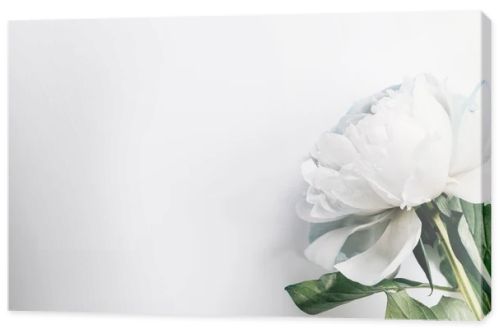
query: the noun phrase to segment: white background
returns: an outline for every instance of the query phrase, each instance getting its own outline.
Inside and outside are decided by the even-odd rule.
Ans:
[[[124,1],[114,3],[103,1],[87,1],[79,7],[76,3],[50,1],[36,2],[18,1],[14,4],[7,4],[0,9],[4,19],[71,18],[114,17],[192,15],[211,15],[277,13],[309,13],[332,12],[412,10],[437,9],[482,9],[495,22],[496,8],[487,2],[477,1],[471,3],[456,1],[441,5],[431,1],[420,1],[411,8],[403,7],[399,2],[379,1],[373,4],[368,1],[363,3],[354,1],[342,6],[328,4],[328,2],[310,1],[304,3],[289,1],[285,2],[271,1],[262,2],[254,1],[246,5],[234,1],[205,3],[201,1],[197,3],[188,1],[165,4],[143,1],[135,6]],[[155,330],[163,332],[167,330],[204,330],[208,329],[230,331],[245,329],[250,332],[264,330],[302,332],[351,330],[355,324],[360,330],[371,331],[375,329],[384,330],[427,330],[433,329],[443,330],[449,325],[440,323],[411,323],[393,322],[389,323],[364,320],[321,320],[303,319],[299,320],[267,319],[254,320],[250,319],[173,319],[153,317],[124,316],[44,314],[15,314],[2,311],[1,326],[6,326],[7,332],[49,332],[53,333],[69,331],[82,333],[92,331],[132,333],[138,331]],[[459,332],[494,329],[496,321],[495,310],[483,324],[461,324],[453,326],[453,330]],[[0,283],[4,286],[0,291],[5,311],[7,302],[6,293],[7,289],[6,254],[2,255]],[[2,217],[6,218],[6,166],[6,160],[3,160],[1,183],[5,190],[1,193]],[[0,34],[2,49],[2,75],[6,67],[5,31]],[[6,82],[5,76],[0,84],[2,101],[6,101]],[[6,131],[6,103],[2,105],[2,129]],[[2,139],[1,154],[6,159],[6,135]],[[6,253],[6,231],[7,225],[5,219],[3,227],[5,246],[0,249]]]

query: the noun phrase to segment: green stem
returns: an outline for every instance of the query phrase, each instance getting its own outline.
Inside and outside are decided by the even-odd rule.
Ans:
[[[437,232],[438,237],[442,243],[446,256],[449,261],[457,282],[458,287],[464,298],[467,304],[478,320],[482,319],[484,315],[483,314],[481,305],[477,298],[470,281],[461,263],[454,253],[451,244],[446,228],[445,224],[440,218],[439,214],[435,214],[433,219]]]

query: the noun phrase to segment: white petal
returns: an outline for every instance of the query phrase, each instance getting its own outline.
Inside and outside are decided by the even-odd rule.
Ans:
[[[311,158],[302,163],[301,168],[302,174],[305,181],[310,185],[318,190],[327,191],[331,188],[331,179],[339,173],[333,169],[321,166],[317,166],[315,162]]]
[[[440,195],[445,187],[448,179],[449,162],[451,150],[451,131],[449,131],[450,135],[445,138],[426,138],[415,151],[415,164],[414,169],[408,178],[405,184],[402,195],[404,205],[413,207],[429,201],[434,198]]]
[[[321,166],[319,166],[316,170],[313,177],[311,185],[320,190],[324,192],[329,192],[334,185],[333,180],[338,176],[338,172],[333,169]]]
[[[413,103],[412,112],[415,117],[430,130],[437,131],[441,130],[443,123],[448,123],[448,127],[451,125],[450,118],[446,110],[446,107],[441,104],[432,93],[431,87],[424,76],[416,76],[413,91]]]
[[[348,128],[347,135],[361,154],[359,169],[361,174],[370,184],[373,190],[386,202],[396,206],[401,205],[404,185],[416,166],[414,151],[426,137],[426,131],[416,123],[414,118],[397,110],[388,109],[371,116],[367,116],[354,127]],[[384,129],[387,133],[388,140],[382,144],[375,144],[368,140],[371,136],[366,134],[380,131],[376,129]]]
[[[383,224],[378,224],[367,230],[359,230],[349,236],[341,250],[339,256],[337,256],[337,262],[342,262],[359,254],[366,251],[375,244],[384,232],[391,218],[399,212],[399,208],[393,208],[371,216],[350,216],[354,220],[359,222],[362,221],[371,222],[376,220],[383,221]]]
[[[312,184],[315,172],[317,170],[317,166],[316,165],[312,159],[307,159],[309,160],[304,161],[301,166],[302,175],[304,179],[308,184]]]
[[[368,182],[375,193],[386,202],[394,206],[399,206],[401,199],[391,192],[380,178],[374,167],[379,161],[388,160],[388,158],[380,151],[380,147],[367,143],[365,138],[359,131],[357,126],[351,125],[346,130],[346,135],[351,141],[361,155],[361,159],[356,162],[360,175]],[[368,129],[372,129],[376,126],[379,126],[377,119],[381,116],[367,116],[360,122],[359,126]],[[368,122],[372,124],[363,125]],[[377,154],[381,155],[378,158]]]
[[[350,279],[365,285],[374,285],[394,272],[407,256],[411,254],[420,237],[421,229],[421,223],[415,212],[411,211],[402,211],[390,221],[384,233],[376,243],[366,251],[347,260],[336,265],[335,268]]]
[[[335,133],[344,133],[347,128],[351,125],[354,125],[367,115],[372,114],[371,109],[373,104],[382,98],[387,95],[386,90],[377,93],[372,96],[362,99],[354,103],[348,111],[339,121],[335,129]],[[394,86],[389,88],[395,88]]]
[[[466,98],[461,96],[455,96],[453,99],[453,111],[452,115],[454,135],[453,150],[450,169],[450,174],[452,177],[475,168],[485,161],[489,159],[490,155],[491,139],[491,117],[489,113],[483,113],[482,109],[475,107],[474,104],[481,105],[480,101],[474,101],[480,97],[479,91],[480,85],[470,98]]]
[[[401,199],[390,192],[381,182],[381,180],[377,179],[376,174],[365,170],[363,176],[367,181],[370,185],[374,192],[386,202],[390,204],[395,207],[399,207],[401,203]]]
[[[394,214],[395,209],[391,209],[372,215],[368,215],[364,216],[360,215],[349,215],[341,219],[336,220],[332,222],[326,223],[311,223],[309,231],[309,243],[311,243],[324,234],[340,227],[348,226],[353,225],[359,225],[366,224],[372,222],[376,220],[383,220],[388,221],[390,217]],[[345,249],[347,254],[351,257],[365,250],[369,247],[362,249],[356,245],[351,245],[355,248],[348,247],[344,248],[342,251]],[[355,239],[364,242],[362,237],[357,239],[357,236]],[[356,234],[362,234],[360,232]],[[373,244],[374,242],[370,243]]]
[[[363,178],[357,173],[352,165],[347,165],[340,170],[337,176],[332,179],[332,185],[330,191],[338,200],[351,207],[358,208],[362,211],[364,210],[373,212],[390,208],[392,205],[383,200],[372,188],[367,180]]]
[[[427,83],[427,87],[434,97],[443,107],[449,115],[452,113],[452,97],[447,88],[446,83],[439,80],[430,74],[423,74]]]
[[[427,82],[425,76],[418,76],[415,81],[415,86],[413,92],[414,101],[412,110],[417,120],[425,131],[426,136],[415,149],[413,153],[413,168],[405,183],[402,194],[403,201],[402,206],[415,206],[424,203],[441,194],[447,182],[451,156],[452,144],[452,131],[450,119],[447,110],[432,94],[431,87]]]
[[[309,187],[308,187],[305,198],[306,201],[311,204],[314,204],[322,200],[322,197],[324,197],[324,193],[315,188],[311,186]]]
[[[321,194],[316,202],[312,203],[313,207],[311,211],[311,215],[315,217],[329,217],[333,219],[337,219],[346,215],[352,211],[350,210],[343,210],[343,208],[338,206],[336,202],[330,203],[328,199],[325,194]]]
[[[315,148],[310,154],[319,161],[323,165],[337,169],[344,165],[353,161],[357,154],[352,144],[344,135],[328,132],[323,134],[322,134],[316,144]]]
[[[325,209],[319,201],[313,204],[308,202],[304,199],[297,201],[296,212],[299,217],[303,220],[307,222],[314,223],[325,223],[334,221],[345,217],[357,211],[353,208],[347,207],[337,206],[335,211],[329,211]]]
[[[390,207],[390,205],[383,201],[371,188],[366,181],[358,177],[347,169],[343,168],[341,173],[331,168],[316,165],[310,158],[302,164],[302,168],[303,176],[310,185],[306,197],[306,201],[313,205],[309,214],[315,222],[317,217],[322,221],[329,219],[328,221],[342,217],[348,214],[356,214],[365,215],[372,214]],[[305,220],[309,216],[304,214],[301,217]]]
[[[465,200],[472,203],[489,203],[491,200],[491,160],[488,160],[482,165],[472,170],[454,176],[449,181],[445,189],[445,192]]]
[[[321,266],[327,270],[330,271],[334,269],[336,259],[346,240],[354,233],[360,231],[368,231],[377,225],[382,224],[388,220],[385,219],[380,219],[380,218],[368,223],[359,225],[360,224],[351,225],[338,228],[324,234],[312,242],[305,251],[305,255],[307,259]]]

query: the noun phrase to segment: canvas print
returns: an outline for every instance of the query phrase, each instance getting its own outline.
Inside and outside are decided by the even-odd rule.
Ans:
[[[148,314],[176,316],[276,316],[465,321],[482,320],[491,310],[491,75],[490,22],[482,12],[383,13],[19,21],[9,23],[9,309],[16,311],[61,311]]]

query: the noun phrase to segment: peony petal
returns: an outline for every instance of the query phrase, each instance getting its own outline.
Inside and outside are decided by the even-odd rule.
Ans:
[[[390,207],[390,205],[385,202],[374,192],[366,181],[359,177],[352,171],[348,168],[343,168],[340,173],[333,169],[321,166],[317,166],[311,158],[302,164],[302,171],[304,179],[310,184],[305,200],[313,206],[307,215],[302,214],[301,218],[306,219],[311,219],[315,222],[318,217],[322,222],[326,219],[337,219],[348,214],[358,214],[365,215],[372,214]],[[302,209],[302,213],[307,212]]]
[[[308,159],[302,163],[301,168],[302,175],[304,179],[308,184],[312,184],[315,172],[317,168],[317,167],[313,160],[312,159]]]
[[[452,97],[447,88],[446,82],[442,82],[432,75],[430,74],[423,74],[424,77],[427,83],[427,87],[436,100],[442,105],[450,117],[452,113]]]
[[[373,215],[362,216],[358,215],[350,215],[338,220],[332,222],[319,224],[315,223],[310,223],[309,238],[309,243],[311,243],[324,234],[340,227],[348,226],[353,225],[359,225],[366,224],[372,222],[376,220],[380,220],[384,219],[388,221],[390,217],[394,214],[394,209],[390,209]]]
[[[402,193],[406,181],[414,169],[416,164],[414,150],[425,138],[426,134],[423,128],[415,124],[415,118],[409,116],[396,110],[386,110],[386,112],[366,117],[355,126],[349,127],[346,133],[362,156],[358,167],[361,175],[367,180],[374,191],[386,202],[398,207],[402,202]],[[368,141],[369,136],[365,135],[380,131],[376,129],[384,129],[387,133],[388,141],[382,144],[374,144]]]
[[[307,222],[314,223],[325,223],[335,221],[357,212],[357,210],[349,207],[338,204],[337,205],[334,211],[329,211],[324,208],[320,202],[314,203],[310,203],[303,199],[297,202],[296,208],[296,212],[299,217],[303,220]]]
[[[385,227],[387,223],[387,216],[382,217],[384,218],[378,217],[374,220],[365,224],[354,224],[337,228],[326,233],[313,241],[305,250],[305,255],[307,259],[321,266],[328,271],[334,270],[335,263],[338,256],[346,241],[349,237],[357,232],[372,233],[378,236],[381,234],[380,229]]]
[[[324,192],[329,192],[334,185],[333,181],[338,176],[338,172],[332,169],[320,166],[316,170],[311,185],[320,190]]]
[[[393,208],[371,216],[356,217],[359,221],[359,218],[365,218],[366,221],[383,220],[385,224],[378,224],[367,230],[359,230],[349,236],[337,257],[337,263],[344,261],[366,251],[376,243],[386,229],[387,224],[393,216],[399,212],[399,208]]]
[[[357,153],[351,142],[344,136],[334,133],[325,133],[320,136],[314,150],[310,153],[314,158],[318,160],[320,164],[326,166],[337,169],[348,163],[352,162],[357,157]]]
[[[450,116],[449,116],[445,105],[441,104],[432,92],[432,88],[427,81],[425,76],[422,75],[415,78],[413,93],[413,102],[412,113],[422,124],[429,132],[439,132],[444,129],[441,127],[446,124],[451,132]]]
[[[313,187],[309,187],[307,190],[306,194],[305,199],[308,203],[313,204],[317,203],[317,202],[322,200],[322,197],[324,197],[324,193]]]
[[[374,285],[394,272],[412,251],[420,238],[421,228],[421,223],[415,212],[411,211],[402,211],[390,221],[385,231],[378,241],[370,248],[366,251],[355,256],[343,262],[336,264],[335,268],[350,279],[365,285]]]
[[[352,165],[347,165],[340,170],[337,176],[332,179],[330,193],[334,195],[341,202],[349,206],[360,209],[360,211],[369,211],[374,212],[390,208],[392,205],[383,200],[372,188],[367,180],[359,176]]]
[[[413,107],[412,111],[415,117],[425,131],[426,137],[418,144],[413,153],[413,169],[409,175],[404,185],[402,196],[403,201],[401,207],[411,207],[419,205],[430,200],[435,197],[439,196],[445,187],[448,177],[451,156],[452,142],[452,131],[450,119],[446,108],[435,97],[432,93],[432,86],[427,82],[428,78],[424,76],[420,76],[416,78],[413,93]]]
[[[449,181],[445,189],[446,193],[465,200],[472,203],[487,203],[491,202],[491,161],[490,159],[482,165],[472,170],[454,176]]]
[[[331,188],[332,184],[332,178],[336,177],[338,172],[330,168],[325,167],[321,166],[317,166],[315,162],[311,158],[302,163],[301,168],[302,174],[305,181],[310,185],[318,190],[327,191]]]
[[[386,202],[394,206],[398,206],[400,202],[400,199],[392,193],[383,185],[383,181],[379,180],[369,161],[372,156],[373,158],[373,152],[377,152],[377,147],[367,145],[363,137],[356,126],[350,125],[346,130],[346,135],[353,143],[357,150],[361,155],[362,158],[356,162],[358,166],[358,171],[363,178],[367,181],[375,193]]]
[[[477,167],[490,158],[491,138],[491,121],[489,113],[485,113],[475,105],[481,105],[480,101],[476,101],[480,96],[479,92],[482,86],[480,84],[468,99],[462,96],[454,96],[452,100],[452,116],[454,137],[453,150],[449,175],[454,176],[473,169]]]
[[[373,114],[371,109],[374,104],[381,99],[386,96],[387,96],[389,91],[398,90],[400,87],[400,85],[393,85],[369,97],[357,101],[339,121],[337,125],[334,130],[335,133],[343,134],[348,127],[356,124],[367,115]]]
[[[405,183],[402,195],[403,202],[402,207],[413,207],[429,201],[442,193],[446,185],[448,178],[449,161],[451,144],[451,136],[447,139],[439,138],[428,138],[422,142],[415,151],[415,166],[413,171]]]

